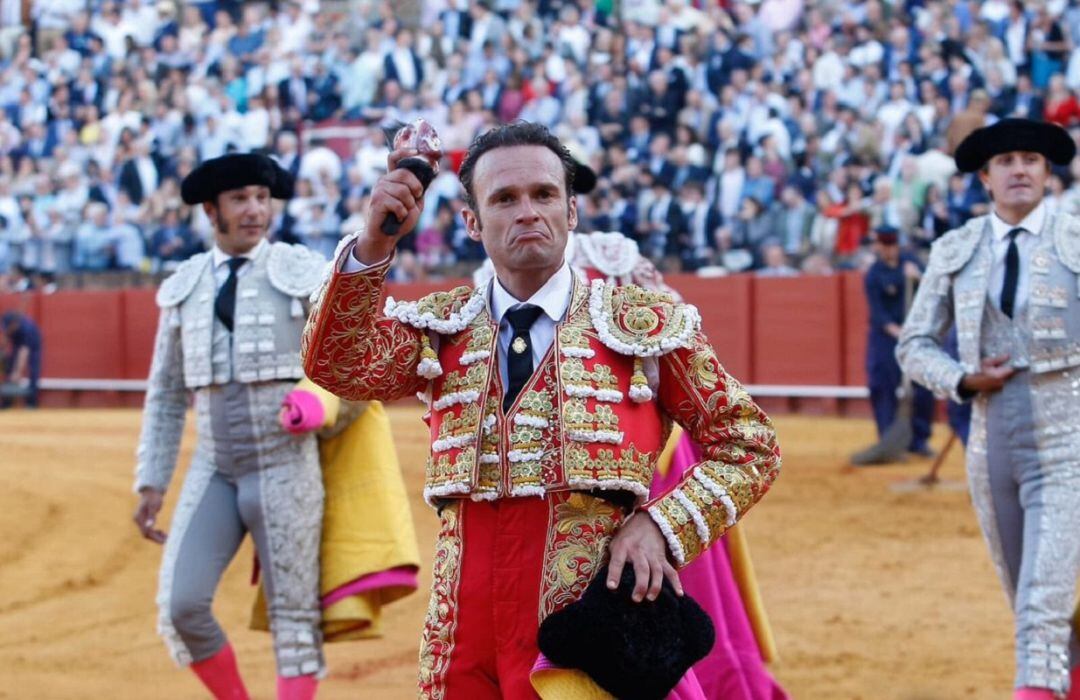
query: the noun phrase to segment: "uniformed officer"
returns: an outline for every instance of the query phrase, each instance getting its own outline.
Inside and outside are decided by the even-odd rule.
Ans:
[[[921,275],[920,267],[913,257],[901,252],[897,230],[890,226],[882,226],[875,230],[875,246],[877,258],[865,276],[864,286],[870,313],[870,323],[867,346],[866,365],[871,402],[879,436],[882,436],[895,419],[899,403],[898,390],[902,381],[902,372],[894,354],[906,311],[906,302],[912,297],[907,288],[916,284]],[[910,452],[926,456],[932,454],[927,442],[930,436],[934,404],[933,394],[921,386],[913,384],[912,439],[908,447]]]

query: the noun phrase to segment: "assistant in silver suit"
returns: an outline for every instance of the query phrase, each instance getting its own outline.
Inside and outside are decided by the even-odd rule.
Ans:
[[[1056,125],[1019,119],[1006,119],[973,132],[955,151],[959,170],[977,173],[993,202],[992,212],[946,234],[933,246],[929,265],[900,338],[897,356],[906,373],[941,396],[974,403],[967,453],[968,478],[977,516],[1015,615],[1016,700],[1050,700],[1057,697],[1080,698],[1080,650],[1071,626],[1080,558],[1080,219],[1054,210],[1042,199],[1051,164],[1068,165],[1077,153],[1069,134]],[[954,322],[958,331],[959,361],[952,359],[941,348],[942,339]]]
[[[274,198],[287,199],[293,192],[293,178],[267,156],[235,153],[203,163],[182,182],[182,196],[189,205],[201,204],[216,228],[213,249],[185,261],[161,286],[156,298],[161,310],[138,450],[135,489],[141,495],[135,518],[145,537],[165,544],[158,593],[159,629],[177,663],[189,666],[216,697],[246,697],[230,644],[211,612],[212,599],[222,574],[248,532],[252,535],[264,576],[278,675],[278,698],[311,698],[324,667],[320,630],[318,559],[324,496],[315,434],[291,435],[278,423],[282,402],[302,375],[299,350],[309,294],[318,286],[326,261],[307,248],[266,241]],[[167,537],[154,524],[177,459],[189,394],[193,394],[197,441]]]

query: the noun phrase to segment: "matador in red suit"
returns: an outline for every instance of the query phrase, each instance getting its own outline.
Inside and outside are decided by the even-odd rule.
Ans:
[[[607,586],[615,590],[625,567],[634,571],[633,601],[655,600],[665,580],[681,595],[677,569],[696,559],[765,494],[779,472],[780,456],[771,422],[736,380],[726,374],[700,329],[699,312],[664,293],[577,279],[564,258],[568,233],[578,222],[572,194],[574,162],[561,143],[540,125],[519,123],[491,130],[474,141],[461,167],[468,235],[483,244],[497,273],[490,284],[429,295],[417,302],[379,302],[397,240],[414,226],[422,207],[423,186],[409,170],[393,166],[413,153],[399,148],[390,155],[390,170],[373,189],[366,229],[343,242],[305,331],[302,356],[308,377],[343,398],[392,400],[419,393],[427,404],[431,443],[424,494],[441,519],[433,572],[433,590],[422,637],[419,676],[420,698],[538,698],[532,674],[538,659],[537,632],[540,621],[579,599],[597,571],[610,563]],[[665,492],[649,497],[655,465],[674,422],[679,424],[702,446],[703,459]],[[383,224],[391,215],[401,226],[387,236]]]

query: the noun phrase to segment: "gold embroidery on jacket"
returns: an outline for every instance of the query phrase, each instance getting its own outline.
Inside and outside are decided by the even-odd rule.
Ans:
[[[539,621],[578,600],[606,559],[610,540],[622,519],[622,512],[603,499],[579,492],[565,492],[551,496],[549,503],[549,522],[543,569],[539,610]]]
[[[640,483],[647,487],[652,477],[652,466],[655,462],[657,455],[651,452],[639,452],[632,442],[620,450],[617,457],[615,449],[605,448],[597,449],[595,457],[591,455],[589,450],[581,444],[569,440],[566,449],[566,469],[568,479],[631,479]]]
[[[451,409],[442,414],[439,430],[439,438],[442,439],[475,433],[480,422],[480,409],[478,404],[473,403],[464,406],[456,416]]]
[[[464,372],[460,370],[453,370],[446,375],[441,391],[443,395],[472,390],[481,391],[485,389],[488,379],[488,367],[483,362],[469,366]]]
[[[457,626],[458,598],[463,547],[459,513],[460,503],[452,502],[444,507],[440,516],[442,521],[432,568],[433,578],[432,590],[423,631],[419,660],[418,683],[421,696],[433,700],[443,700],[446,695],[445,678],[455,644],[454,635]]]

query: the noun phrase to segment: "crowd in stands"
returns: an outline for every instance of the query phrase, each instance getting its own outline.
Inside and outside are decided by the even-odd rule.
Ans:
[[[492,125],[522,119],[544,123],[601,176],[594,191],[579,200],[580,230],[619,230],[665,269],[717,273],[751,270],[763,275],[820,274],[867,264],[867,236],[883,224],[897,228],[906,247],[924,253],[933,239],[989,206],[976,176],[954,174],[951,151],[970,130],[1010,115],[1046,119],[1080,132],[1080,1],[920,0],[885,2],[773,0],[430,0],[412,3],[368,0],[245,2],[218,0],[0,0],[0,275],[7,286],[52,285],[59,275],[110,270],[165,272],[212,241],[212,228],[203,211],[182,205],[178,183],[197,163],[233,150],[269,152],[298,177],[297,194],[274,219],[273,236],[332,253],[340,237],[362,224],[368,193],[386,160],[385,125],[421,116],[437,127],[447,152],[442,172],[429,191],[424,218],[398,259],[398,279],[467,274],[484,252],[464,234],[456,166],[473,136]],[[1080,212],[1080,167],[1075,163],[1050,179],[1053,206]]]

